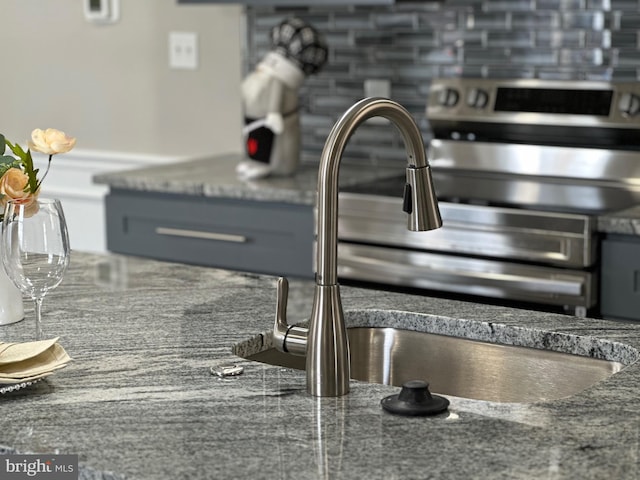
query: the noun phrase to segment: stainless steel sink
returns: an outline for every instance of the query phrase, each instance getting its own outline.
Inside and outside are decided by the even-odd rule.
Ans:
[[[524,347],[503,345],[455,337],[391,328],[357,327],[347,329],[351,356],[351,378],[366,382],[400,386],[408,380],[420,379],[429,383],[432,392],[460,397],[498,402],[540,402],[571,396],[609,377],[624,367],[621,362],[593,358],[566,353]],[[274,365],[304,370],[306,358],[285,354],[271,348],[256,354],[248,355],[247,359]]]

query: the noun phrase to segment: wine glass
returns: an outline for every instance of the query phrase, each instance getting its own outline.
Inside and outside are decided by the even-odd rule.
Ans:
[[[41,306],[46,293],[59,285],[69,263],[70,251],[66,222],[60,201],[55,199],[40,199],[27,205],[23,200],[9,200],[6,205],[2,225],[2,260],[6,273],[21,291],[32,298],[34,302],[36,322],[36,340],[42,340],[44,336],[41,324]]]

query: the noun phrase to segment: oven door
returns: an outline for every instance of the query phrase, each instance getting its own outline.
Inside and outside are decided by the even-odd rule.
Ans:
[[[443,223],[442,228],[427,232],[414,232],[407,229],[406,218],[402,211],[402,199],[376,195],[341,192],[339,198],[339,240],[435,252],[513,260],[565,267],[585,268],[595,264],[595,218],[587,215],[546,212],[520,209],[439,202]]]
[[[580,307],[586,310],[596,304],[596,276],[590,272],[529,265],[484,259],[461,257],[385,247],[345,243],[340,243],[338,249],[338,273],[340,278],[384,284],[442,291],[573,308]]]
[[[590,308],[596,304],[595,276],[586,269],[595,263],[595,247],[594,218],[585,215],[439,202],[444,227],[428,232],[412,232],[407,230],[400,198],[365,194],[340,192],[338,233],[339,237],[338,272],[342,278],[393,285],[413,287],[562,306]]]

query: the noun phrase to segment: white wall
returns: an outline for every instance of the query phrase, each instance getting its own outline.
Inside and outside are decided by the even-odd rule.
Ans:
[[[0,131],[15,141],[25,140],[33,128],[55,127],[77,137],[79,148],[125,152],[185,155],[198,155],[241,150],[239,129],[241,124],[240,92],[243,14],[239,6],[193,5],[178,5],[176,0],[121,0],[121,20],[115,25],[95,25],[84,20],[82,0],[2,0],[0,6],[2,58],[3,70],[0,76]],[[200,67],[193,71],[168,69],[168,35],[170,31],[193,31],[199,35]]]
[[[55,164],[43,187],[43,196],[50,192],[62,198],[70,225],[72,247],[101,251],[103,245],[102,202],[105,187],[91,185],[91,174],[126,169],[169,159],[242,151],[240,94],[244,17],[241,7],[222,5],[178,5],[176,0],[121,0],[121,19],[115,25],[95,25],[83,19],[83,0],[0,0],[2,60],[3,69],[0,73],[0,132],[13,141],[24,144],[32,129],[54,127],[78,138],[75,151],[55,157]],[[168,36],[170,31],[195,31],[199,38],[199,69],[191,71],[170,69],[168,65]]]

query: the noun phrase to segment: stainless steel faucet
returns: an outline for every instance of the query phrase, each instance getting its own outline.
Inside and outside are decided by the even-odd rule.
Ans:
[[[381,98],[367,98],[358,102],[345,112],[332,129],[326,141],[321,157],[319,169],[317,207],[317,220],[316,283],[312,312],[308,328],[287,324],[286,315],[288,292],[288,281],[284,278],[278,279],[276,314],[274,329],[275,347],[284,352],[306,356],[307,392],[315,396],[341,396],[349,392],[350,366],[348,342],[337,278],[338,230],[338,178],[340,161],[348,140],[359,125],[371,117],[380,116],[386,118],[396,125],[403,138],[407,154],[406,181],[404,192],[403,210],[408,213],[408,229],[416,231],[430,230],[441,227],[442,223],[424,145],[420,131],[410,114],[396,102]]]

